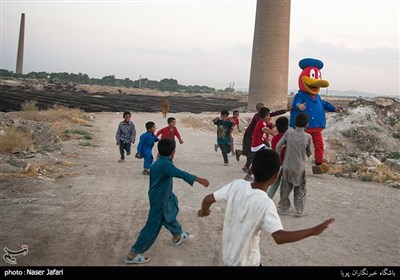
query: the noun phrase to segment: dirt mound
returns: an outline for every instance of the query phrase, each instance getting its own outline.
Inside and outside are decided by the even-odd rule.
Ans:
[[[380,97],[370,101],[363,99],[358,99],[349,103],[349,107],[341,114],[334,114],[327,122],[327,127],[325,130],[324,135],[330,148],[331,152],[362,153],[366,152],[371,153],[380,153],[398,151],[400,146],[400,102],[393,98],[386,98]]]
[[[400,107],[400,100],[393,98],[380,97],[370,100],[358,99],[349,103],[349,107],[345,108],[343,113],[339,114],[334,114],[327,120],[327,127],[324,132],[325,143],[326,145],[325,150],[326,160],[332,165],[331,174],[342,177],[358,178],[365,181],[383,182],[394,187],[400,187]]]

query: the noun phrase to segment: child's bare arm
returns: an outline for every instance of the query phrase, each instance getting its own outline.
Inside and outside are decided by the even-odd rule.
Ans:
[[[320,224],[314,227],[301,230],[293,231],[286,231],[282,230],[272,233],[272,236],[277,244],[283,244],[293,242],[295,242],[314,235],[317,235],[321,233],[333,222],[334,222],[334,218],[331,218]]]
[[[198,177],[196,177],[195,181],[196,181],[201,184],[205,187],[208,187],[209,185],[209,181],[206,179]]]
[[[267,128],[269,127],[265,127],[261,129],[263,130],[262,131],[267,134],[269,134],[273,136],[277,134],[277,131],[273,129]]]
[[[221,118],[217,117],[213,119],[212,120],[213,124],[214,123]]]
[[[210,212],[210,207],[213,203],[217,202],[216,201],[213,194],[210,194],[205,197],[204,198],[202,202],[201,209],[197,212],[199,217],[204,217],[209,216]]]

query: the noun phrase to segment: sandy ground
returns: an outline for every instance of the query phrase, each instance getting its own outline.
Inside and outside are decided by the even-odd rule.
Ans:
[[[1,202],[0,207],[1,218],[0,247],[17,250],[24,244],[29,245],[29,254],[17,257],[18,265],[29,266],[57,265],[70,266],[124,266],[123,260],[145,223],[148,211],[148,177],[141,175],[143,161],[130,156],[125,163],[117,163],[119,156],[114,136],[118,123],[122,118],[121,114],[109,113],[98,113],[89,130],[94,133],[94,141],[97,147],[78,147],[71,141],[66,142],[63,151],[54,153],[54,157],[62,157],[77,149],[81,156],[69,157],[79,171],[79,175],[66,177],[53,181],[49,180],[13,179],[13,185],[9,185],[11,178],[2,178],[0,185]],[[263,233],[261,243],[262,265],[267,266],[398,266],[400,253],[400,190],[380,185],[326,175],[312,175],[309,168],[307,175],[307,216],[295,219],[292,215],[281,217],[285,230],[294,230],[315,225],[332,216],[337,220],[321,235],[291,244],[277,245],[268,234]],[[152,259],[144,266],[223,266],[221,251],[222,229],[225,204],[213,204],[211,215],[205,218],[196,217],[196,213],[204,196],[236,178],[242,178],[245,174],[240,170],[244,163],[244,157],[239,163],[230,155],[230,166],[223,166],[222,154],[213,150],[217,133],[206,129],[195,129],[183,126],[181,121],[189,113],[176,113],[177,125],[185,143],[178,146],[174,162],[177,167],[210,180],[210,188],[205,188],[197,183],[192,187],[178,179],[174,179],[174,190],[179,200],[180,211],[178,218],[184,229],[192,234],[191,238],[181,246],[175,247],[169,245],[171,234],[164,228],[153,246],[144,254]],[[133,118],[139,135],[144,132],[144,123],[149,120],[155,121],[159,129],[167,123],[160,114],[134,113]],[[205,119],[211,119],[219,114],[201,114],[194,117]],[[241,142],[241,136],[236,135],[236,143]],[[2,259],[0,265],[9,265]],[[278,203],[279,194],[273,200]]]

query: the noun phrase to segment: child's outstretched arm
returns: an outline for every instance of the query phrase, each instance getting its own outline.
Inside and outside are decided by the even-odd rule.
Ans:
[[[311,236],[317,235],[321,233],[326,229],[327,229],[330,224],[334,222],[334,218],[330,218],[324,222],[314,227],[301,230],[294,231],[290,231],[280,230],[273,233],[272,232],[272,236],[277,244],[283,244],[298,241]]]
[[[201,209],[197,212],[199,217],[204,217],[209,216],[210,212],[210,206],[214,203],[216,202],[215,198],[213,194],[208,194],[210,195],[205,196],[202,202]]]

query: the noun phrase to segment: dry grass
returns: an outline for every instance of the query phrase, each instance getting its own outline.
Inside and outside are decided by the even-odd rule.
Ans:
[[[210,128],[210,124],[209,123],[205,123],[203,119],[194,117],[193,116],[189,116],[181,119],[181,122],[184,126],[196,129],[208,129]]]
[[[360,165],[353,163],[349,163],[345,165],[332,165],[329,174],[333,174],[337,177],[343,177],[345,173],[349,175],[344,177],[347,177],[352,178],[356,178],[366,182],[386,183],[387,181],[400,182],[400,175],[395,172],[393,168],[389,166],[384,164],[373,167],[368,167],[364,165]]]
[[[40,171],[42,167],[39,164],[35,163],[31,163],[30,165],[29,163],[25,170],[25,174],[29,175],[27,176],[35,177],[39,175],[39,171]]]
[[[11,152],[14,148],[28,149],[32,143],[32,137],[30,134],[26,134],[28,133],[23,134],[14,127],[9,127],[4,130],[0,135],[0,154]]]
[[[52,127],[52,131],[59,139],[64,140],[68,138],[65,132],[70,126],[71,124],[87,125],[89,117],[85,113],[79,109],[65,107],[57,104],[46,110],[39,111],[37,107],[37,102],[33,100],[25,102],[22,106],[22,110],[20,113],[21,118],[28,120],[40,121],[50,123]]]
[[[65,121],[76,124],[83,125],[87,124],[87,120],[85,120],[86,116],[82,110],[74,108],[68,108],[64,106],[59,105],[55,105],[50,108],[50,109],[43,111],[41,111],[42,115],[42,121],[53,123],[56,122],[60,122]]]
[[[65,122],[82,125],[86,125],[88,117],[84,112],[79,109],[74,108],[70,108],[60,105],[54,105],[50,108],[46,110],[39,111],[37,107],[37,102],[33,100],[34,101],[28,101],[22,104],[22,110],[19,115],[26,120],[43,121],[43,122],[54,123]]]
[[[67,140],[68,138],[67,134],[64,132],[68,129],[69,125],[68,123],[60,121],[56,121],[56,122],[51,123],[52,133],[53,134],[57,137],[62,140]]]
[[[28,101],[24,102],[21,106],[21,110],[22,109],[20,114],[22,119],[29,120],[40,121],[40,113],[38,108],[37,107],[37,102],[34,100],[30,100],[32,101]]]

